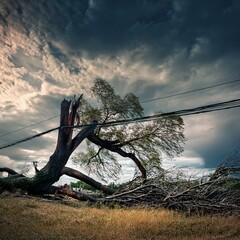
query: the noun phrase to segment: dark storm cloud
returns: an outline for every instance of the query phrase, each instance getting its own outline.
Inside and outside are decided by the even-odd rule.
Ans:
[[[206,159],[205,163],[205,167],[209,168],[213,168],[219,165],[228,155],[233,148],[239,147],[240,141],[240,134],[236,134],[236,133],[240,133],[240,127],[238,122],[236,118],[232,118],[232,116],[230,115],[240,116],[240,111],[239,109],[235,109],[233,110],[228,110],[228,113],[227,111],[228,116],[226,118],[226,113],[222,112],[216,113],[216,118],[219,119],[219,130],[217,135],[209,145],[205,144],[199,144],[197,151],[204,159]],[[206,139],[209,137],[207,132],[206,134]]]
[[[128,84],[128,79],[113,79],[111,83],[112,83],[115,89],[118,94],[123,95],[122,96],[133,91],[136,96],[140,96],[142,97],[138,100],[141,102],[152,99],[157,96],[161,96],[161,93],[166,95],[167,94],[166,89],[169,88],[168,84],[164,83],[161,84],[157,83],[152,83],[147,79],[142,79],[137,80],[131,84]],[[154,110],[152,108],[150,109],[146,108],[145,114],[147,115]],[[147,106],[147,104],[142,103],[143,106]],[[123,88],[123,86],[126,86],[126,89]],[[161,102],[158,102],[158,105],[161,104]]]
[[[41,1],[4,1],[7,6],[5,12],[11,12],[15,8],[14,14],[19,21],[16,27],[27,32],[31,30],[39,32],[38,34],[49,41],[53,40],[64,44],[68,47],[69,51],[80,52],[84,51],[93,56],[100,54],[111,54],[115,55],[124,50],[130,50],[142,45],[149,46],[149,54],[145,56],[147,60],[152,61],[158,59],[162,60],[169,55],[180,49],[185,48],[187,57],[190,57],[194,48],[200,48],[201,53],[191,57],[193,61],[201,62],[210,61],[220,56],[239,51],[240,47],[240,37],[237,24],[239,21],[239,15],[240,5],[239,1],[222,0],[204,1],[172,1],[168,0],[162,1],[113,1],[109,0],[101,1],[79,1],[75,0],[69,1],[52,1],[45,0]],[[7,21],[7,13],[1,17]]]
[[[83,50],[91,54],[106,53],[110,52],[114,54],[123,48],[135,47],[136,44],[142,44],[142,40],[145,41],[143,36],[137,31],[133,31],[136,25],[148,26],[160,22],[164,22],[171,5],[169,1],[163,1],[160,3],[153,1],[148,2],[142,1],[79,1],[75,0],[69,1],[52,1],[45,0],[41,1],[6,1],[1,4],[6,5],[2,14],[2,19],[7,23],[9,12],[13,14],[16,21],[15,28],[20,31],[24,31],[27,35],[32,30],[37,31],[39,35],[46,39],[63,42],[71,50],[80,52]]]
[[[49,50],[50,54],[51,54],[61,62],[63,62],[64,63],[66,67],[68,67],[70,73],[73,74],[79,74],[81,72],[81,68],[68,56],[61,51],[61,49],[55,46],[50,42],[48,42]]]

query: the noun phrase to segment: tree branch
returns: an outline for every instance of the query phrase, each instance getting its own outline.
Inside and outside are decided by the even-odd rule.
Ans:
[[[58,189],[55,193],[55,195],[62,194],[63,194],[78,200],[81,201],[86,201],[95,202],[98,200],[93,197],[89,195],[85,194],[81,192],[77,192],[72,190],[73,189],[66,187],[65,187]]]
[[[71,146],[71,150],[72,152],[78,147],[80,143],[92,133],[93,133],[93,132],[96,127],[97,120],[96,122],[95,120],[93,121],[89,124],[93,126],[90,126],[86,127],[79,132],[74,138],[72,141]]]
[[[61,173],[63,176],[64,174],[68,176],[73,177],[82,181],[86,183],[99,190],[103,190],[102,191],[107,194],[112,194],[116,191],[106,186],[82,173],[81,172],[74,169],[68,167],[64,167]]]
[[[93,133],[92,133],[86,138],[92,142],[104,148],[117,153],[123,157],[127,157],[132,159],[139,169],[141,171],[142,175],[143,178],[146,179],[146,170],[140,161],[135,155],[134,153],[128,153],[122,150],[122,149],[115,145],[111,144],[111,142],[106,140],[101,139],[100,137]]]

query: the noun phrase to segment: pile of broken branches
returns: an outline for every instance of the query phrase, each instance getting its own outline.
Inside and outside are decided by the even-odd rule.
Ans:
[[[160,207],[181,211],[191,214],[224,214],[233,215],[240,214],[240,179],[238,178],[240,171],[240,167],[218,167],[214,173],[198,179],[174,179],[172,175],[168,176],[165,173],[164,177],[155,177],[143,182],[140,177],[130,182],[113,194],[103,197],[99,197],[95,195],[88,195],[81,192],[74,192],[69,189],[62,190],[60,193],[82,200],[86,200],[92,202],[100,202],[108,204],[117,204],[125,206],[137,206]]]
[[[178,210],[190,213],[196,213],[200,214],[213,213],[236,214],[240,214],[240,180],[236,178],[232,178],[228,173],[235,173],[240,170],[235,168],[221,168],[214,172],[218,174],[213,176],[202,182],[198,180],[170,182],[165,179],[159,179],[157,178],[148,180],[146,183],[139,185],[139,183],[134,181],[124,189],[113,195],[106,197],[107,201],[111,200],[117,203],[129,206],[138,205],[144,205],[154,207],[162,207],[170,209]]]
[[[180,174],[172,173],[166,173],[161,177],[149,179],[146,183],[140,185],[138,182],[134,181],[124,189],[123,189],[118,193],[107,197],[108,200],[113,200],[121,204],[132,205],[144,204],[148,206],[159,207],[159,206],[171,209],[179,210],[190,213],[206,214],[207,213],[213,214],[217,213],[230,214],[240,214],[240,163],[239,158],[240,152],[238,148],[230,153],[212,174],[209,174],[200,178],[193,178],[176,177]]]

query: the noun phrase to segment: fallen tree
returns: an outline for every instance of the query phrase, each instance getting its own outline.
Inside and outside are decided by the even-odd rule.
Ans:
[[[142,116],[142,109],[136,97],[131,94],[126,95],[123,99],[116,95],[111,87],[104,81],[98,78],[93,89],[96,93],[98,100],[103,104],[99,107],[94,107],[80,96],[72,101],[63,100],[61,104],[60,123],[56,148],[46,165],[41,170],[34,164],[35,176],[31,178],[18,173],[14,170],[6,167],[0,168],[0,172],[7,172],[10,176],[0,179],[0,193],[6,190],[12,192],[19,189],[31,195],[44,195],[49,194],[66,195],[79,200],[108,203],[116,203],[129,206],[142,204],[154,207],[159,206],[191,212],[216,212],[239,213],[240,202],[239,179],[230,177],[240,174],[239,158],[237,155],[237,164],[231,166],[222,164],[212,175],[199,180],[174,179],[174,173],[170,174],[161,168],[161,151],[170,157],[183,152],[182,144],[185,140],[183,133],[183,120],[179,117],[171,117],[158,119],[146,124],[135,124],[131,127],[121,126],[122,127],[111,126],[107,130],[98,125],[98,120],[102,123],[110,122],[119,119],[125,119]],[[65,166],[71,155],[85,139],[87,143],[87,152],[81,152],[76,155],[74,161],[81,166],[85,167],[100,177],[106,173],[113,177],[119,173],[119,162],[111,153],[118,154],[123,157],[130,159],[136,166],[140,174],[134,181],[117,191],[106,186],[77,170]],[[84,182],[103,192],[105,196],[89,195],[82,192],[77,192],[67,187],[57,187],[52,185],[63,175],[68,175]],[[80,124],[85,126],[73,137],[73,127]],[[236,157],[234,154],[227,162],[235,161]]]
[[[76,122],[78,125],[78,115],[77,110],[79,107],[82,96],[79,97],[79,98],[72,101],[63,100],[61,104],[60,123],[56,148],[54,152],[50,158],[48,162],[41,170],[37,170],[35,176],[31,178],[25,176],[20,174],[13,170],[8,168],[0,168],[0,172],[6,172],[10,175],[5,178],[0,178],[0,192],[5,191],[3,190],[13,191],[17,189],[20,189],[30,194],[39,194],[54,193],[57,189],[57,187],[51,186],[56,182],[57,182],[62,175],[65,174],[87,182],[90,184],[106,193],[113,193],[113,191],[100,183],[76,170],[65,167],[66,164],[74,150],[79,146],[81,142],[89,136],[94,130],[96,126],[94,121],[88,126],[83,128],[74,138],[73,135],[73,129],[66,127],[73,126]]]
[[[82,201],[88,201],[94,203],[100,202],[109,205],[109,204],[114,205],[116,204],[129,207],[136,206],[161,207],[174,210],[182,211],[188,214],[215,214],[240,215],[240,179],[233,176],[240,175],[240,164],[233,166],[219,166],[213,173],[197,179],[176,178],[176,170],[172,171],[166,171],[164,175],[148,179],[144,183],[139,177],[130,182],[125,184],[122,188],[115,192],[111,189],[107,196],[103,196],[95,194],[87,194],[83,192],[73,190],[67,186],[59,188],[55,188],[55,198],[61,196],[67,196]],[[20,175],[10,169],[3,169],[17,177]],[[64,168],[62,172],[70,172],[72,177],[72,169]],[[75,178],[80,173],[76,173]],[[101,187],[106,188],[106,186]]]
[[[214,172],[197,178],[194,175],[188,179],[183,173],[179,174],[177,169],[167,171],[161,176],[148,179],[143,183],[140,177],[126,184],[116,192],[106,197],[92,196],[86,196],[70,190],[71,194],[67,195],[78,199],[87,200],[91,202],[100,202],[108,204],[117,204],[125,206],[137,206],[160,207],[181,211],[191,214],[215,214],[236,215],[240,215],[240,158],[235,155],[233,159],[230,153],[230,155],[223,164],[217,167]],[[178,175],[184,175],[181,177]],[[230,160],[231,157],[233,161]],[[69,191],[69,189],[64,192]]]
[[[134,118],[141,118],[143,115],[143,109],[140,104],[138,98],[133,94],[127,94],[123,97],[117,95],[112,87],[105,81],[97,78],[91,90],[98,105],[93,105],[86,100],[82,96],[72,101],[63,100],[61,104],[60,123],[58,130],[58,136],[56,149],[45,166],[41,170],[37,169],[36,161],[34,161],[35,175],[32,179],[7,168],[0,168],[0,172],[4,171],[9,173],[9,177],[0,179],[0,192],[4,190],[9,190],[20,189],[31,194],[38,194],[53,193],[57,188],[52,186],[64,174],[86,182],[95,188],[102,191],[106,194],[111,194],[115,191],[107,187],[77,170],[65,167],[71,155],[84,140],[86,140],[87,146],[86,151],[80,151],[74,157],[74,163],[94,174],[105,181],[105,177],[116,179],[121,171],[121,164],[114,154],[118,154],[122,157],[127,158],[135,164],[137,168],[137,172],[143,180],[152,175],[162,171],[161,164],[161,157],[162,153],[170,157],[179,155],[183,150],[182,146],[185,140],[183,132],[184,126],[181,117],[174,116],[155,119],[147,123],[135,123],[131,125],[126,125],[116,126],[113,124],[106,128],[96,123],[113,123],[118,120],[124,120]],[[73,127],[79,124],[83,126],[76,136],[73,137]]]

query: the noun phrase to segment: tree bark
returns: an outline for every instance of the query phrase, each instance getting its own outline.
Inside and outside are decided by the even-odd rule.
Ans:
[[[82,181],[103,192],[107,194],[111,194],[115,193],[115,190],[108,187],[93,179],[82,173],[81,172],[74,169],[68,167],[64,167],[61,172],[61,176],[64,175],[66,175],[77,179]],[[6,172],[10,174],[12,179],[21,177],[25,177],[24,175],[20,174],[13,170],[9,168],[0,168],[0,172]],[[72,193],[69,195],[69,191],[66,191],[61,189],[61,192],[59,187],[54,188],[53,189],[51,185],[51,190],[49,187],[48,193],[54,193],[57,189],[59,193],[60,192],[70,196]],[[81,200],[86,199],[86,197],[83,197],[83,199],[78,199]],[[39,172],[39,170],[36,171]]]

